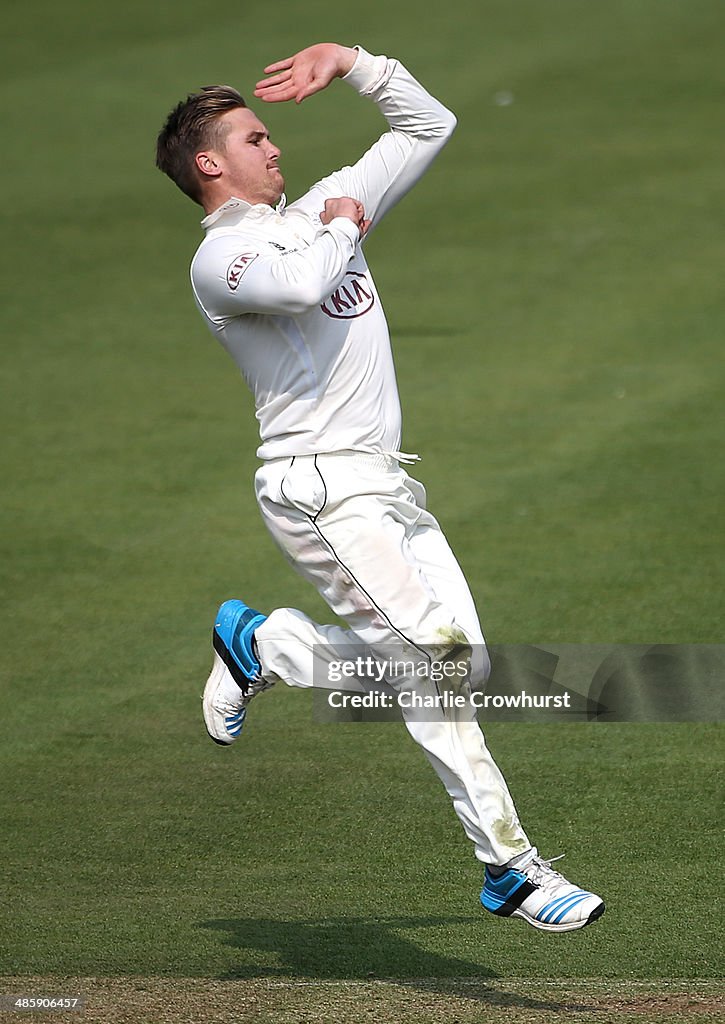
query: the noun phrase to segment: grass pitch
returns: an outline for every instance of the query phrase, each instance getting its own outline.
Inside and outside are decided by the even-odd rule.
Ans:
[[[1,76],[10,156],[3,164],[2,434],[3,438],[0,863],[5,911],[0,940],[0,991],[73,978],[88,997],[85,1020],[389,1020],[718,1019],[721,966],[714,857],[720,825],[714,804],[723,743],[720,725],[492,725],[486,732],[529,832],[547,856],[566,850],[565,872],[606,897],[606,917],[580,935],[546,936],[485,916],[476,903],[481,876],[440,786],[404,732],[395,725],[329,726],[314,723],[306,695],[275,689],[253,706],[241,744],[222,752],[203,733],[197,700],[208,668],[211,619],[220,600],[239,593],[264,610],[284,603],[325,618],[322,602],[289,571],[265,534],[250,492],[256,437],[250,399],[194,311],[186,279],[200,215],[152,168],[154,137],[168,109],[189,89],[220,79],[249,90],[264,64],[316,39],[335,37],[399,56],[459,115],[460,131],[427,177],[370,240],[369,256],[391,325],[406,420],[403,446],[424,456],[419,474],[470,581],[492,643],[718,643],[722,628],[722,219],[722,6],[715,0],[455,4],[428,13],[424,29],[412,3],[335,13],[317,0],[207,18],[190,2],[114,6],[72,0],[8,5]],[[261,111],[281,147],[290,196],[354,155],[382,129],[375,112],[341,85],[301,106]]]

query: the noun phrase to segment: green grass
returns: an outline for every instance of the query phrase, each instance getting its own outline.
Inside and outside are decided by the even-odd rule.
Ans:
[[[90,711],[60,720],[39,743],[14,754],[15,774],[5,785],[6,889],[18,893],[16,915],[0,940],[5,970],[15,972],[208,975],[229,977],[298,976],[313,978],[413,977],[602,976],[613,978],[717,976],[718,958],[708,939],[717,929],[717,912],[708,883],[710,851],[717,842],[717,817],[702,794],[713,791],[717,777],[714,726],[491,726],[488,737],[511,783],[528,826],[545,850],[568,850],[569,869],[600,889],[611,905],[605,924],[556,944],[520,925],[483,918],[475,903],[480,873],[445,798],[416,750],[396,726],[310,725],[305,696],[277,691],[255,709],[243,749],[211,753],[197,727],[193,694],[165,697],[151,681],[151,696],[108,697],[96,724]],[[174,723],[170,732],[147,724],[164,713]],[[684,903],[671,918],[661,907],[669,903]],[[657,904],[641,889],[655,886]],[[668,826],[667,845],[660,842],[664,820]]]
[[[404,448],[424,455],[419,474],[470,580],[492,643],[718,643],[723,619],[721,557],[723,360],[722,217],[722,6],[714,0],[453,4],[420,16],[411,2],[334,15],[320,2],[202,15],[193,3],[106,5],[9,3],[0,76],[6,118],[2,336],[2,678],[0,836],[4,922],[0,940],[0,974],[335,978],[714,978],[720,974],[713,892],[719,725],[492,726],[487,733],[530,833],[548,854],[567,849],[566,871],[603,892],[610,909],[596,929],[552,940],[483,916],[475,903],[481,873],[431,770],[398,726],[315,725],[306,695],[278,690],[258,701],[239,747],[220,752],[203,735],[197,701],[209,662],[209,625],[219,600],[239,592],[263,609],[290,604],[322,619],[325,606],[283,563],[259,520],[251,489],[256,439],[251,400],[194,311],[186,277],[200,216],[151,166],[155,132],[177,97],[207,81],[230,80],[247,92],[264,64],[318,38],[338,37],[399,56],[459,114],[460,131],[428,176],[370,241],[369,256],[392,328],[405,414]],[[381,128],[374,111],[341,86],[300,107],[264,109],[293,195],[331,167],[351,159]]]

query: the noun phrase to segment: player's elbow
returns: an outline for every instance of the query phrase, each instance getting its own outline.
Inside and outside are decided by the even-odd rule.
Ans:
[[[446,141],[453,135],[458,123],[456,115],[449,110],[445,109],[445,115],[443,119],[443,136]]]
[[[446,145],[448,141],[451,137],[457,125],[457,118],[451,111],[440,105],[434,124],[430,125],[428,130],[431,143],[438,149]]]

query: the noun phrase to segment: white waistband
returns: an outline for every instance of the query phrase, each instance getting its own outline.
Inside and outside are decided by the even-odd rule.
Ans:
[[[320,459],[326,462],[338,459],[363,465],[373,468],[385,470],[393,468],[399,464],[411,465],[421,460],[419,455],[395,451],[378,452],[359,450],[342,450],[333,452],[296,455],[267,460],[270,464],[289,461],[293,458],[298,459]]]

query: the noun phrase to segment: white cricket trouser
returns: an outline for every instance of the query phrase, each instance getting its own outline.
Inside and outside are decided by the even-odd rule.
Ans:
[[[491,670],[483,636],[467,582],[435,518],[426,511],[424,486],[408,476],[393,457],[358,453],[339,453],[272,460],[262,465],[255,477],[257,497],[266,526],[295,569],[313,583],[333,611],[349,623],[350,629],[318,624],[298,610],[280,607],[254,632],[264,678],[302,687],[314,686],[313,663],[349,658],[350,647],[363,645],[385,661],[393,648],[424,662],[439,661],[466,641],[472,646],[471,682],[481,684]],[[479,861],[500,865],[530,848],[504,779],[487,748],[469,700],[464,710],[437,709],[424,712],[401,712],[412,737],[422,747],[444,785]],[[419,691],[435,692],[435,685],[417,674],[409,684]]]

